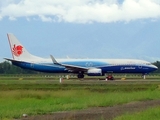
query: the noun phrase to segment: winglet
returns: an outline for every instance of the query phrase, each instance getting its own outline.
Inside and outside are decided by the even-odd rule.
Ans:
[[[62,65],[60,63],[59,64],[51,54],[50,56],[54,64]]]

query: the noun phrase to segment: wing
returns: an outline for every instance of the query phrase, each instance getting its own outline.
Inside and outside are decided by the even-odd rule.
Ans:
[[[52,55],[50,55],[51,58],[54,64],[60,65],[65,67],[67,70],[74,71],[78,72],[79,71],[84,71],[85,72],[89,69],[85,67],[71,65],[58,63]]]

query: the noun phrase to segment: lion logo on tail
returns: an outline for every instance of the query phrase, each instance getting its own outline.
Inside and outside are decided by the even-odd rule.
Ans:
[[[12,49],[13,54],[18,57],[23,53],[23,46],[19,45],[16,46],[15,43]]]

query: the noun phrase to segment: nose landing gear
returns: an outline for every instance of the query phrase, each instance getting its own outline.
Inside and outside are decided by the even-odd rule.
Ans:
[[[145,79],[146,79],[146,74],[142,74],[142,78]]]

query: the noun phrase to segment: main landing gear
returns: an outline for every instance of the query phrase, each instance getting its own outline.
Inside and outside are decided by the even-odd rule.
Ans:
[[[76,76],[79,78],[84,78],[84,74],[82,73],[80,73]]]

